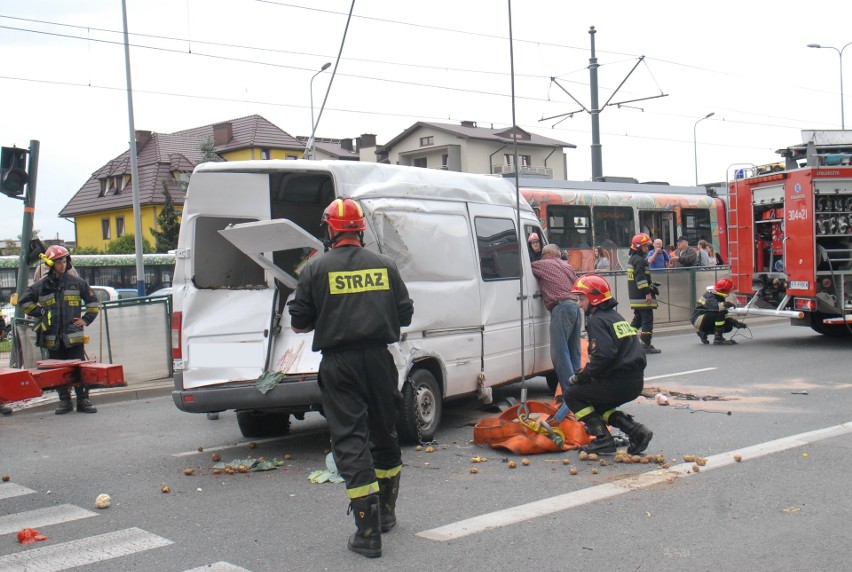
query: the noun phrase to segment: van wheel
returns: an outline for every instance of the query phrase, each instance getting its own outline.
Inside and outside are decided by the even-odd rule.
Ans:
[[[404,385],[402,393],[403,401],[401,414],[397,426],[398,433],[401,440],[408,443],[428,442],[434,440],[441,419],[442,409],[442,396],[437,382],[432,374],[428,370],[420,369],[412,372]]]
[[[248,411],[236,411],[238,425],[243,436],[248,438],[259,437],[271,437],[283,435],[289,432],[290,424],[290,415],[286,413],[261,411],[250,410]]]
[[[547,383],[549,389],[554,393],[559,385],[558,377],[555,371],[549,371],[545,376]]]

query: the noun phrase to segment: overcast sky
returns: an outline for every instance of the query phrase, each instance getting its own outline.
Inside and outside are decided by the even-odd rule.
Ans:
[[[697,144],[699,182],[724,181],[733,164],[761,164],[779,159],[774,150],[801,142],[801,129],[840,129],[840,59],[836,50],[806,48],[810,42],[840,48],[852,41],[852,3],[806,4],[782,1],[720,1],[710,4],[676,2],[513,0],[512,7],[516,121],[523,129],[577,145],[566,151],[569,179],[588,180],[591,176],[591,119],[570,96],[591,109],[589,82],[590,26],[595,26],[601,107],[624,80],[612,103],[661,96],[603,110],[600,116],[604,174],[689,185],[695,183],[694,136]],[[507,0],[355,0],[352,19],[347,18],[353,0],[127,0],[135,128],[167,133],[259,113],[293,136],[310,134],[310,80],[326,61],[334,64],[313,81],[315,113],[319,111],[336,64],[336,71],[317,132],[319,137],[346,138],[372,132],[381,145],[417,121],[456,122],[471,120],[484,127],[512,125],[509,7]],[[35,224],[42,237],[73,240],[73,224],[57,217],[60,210],[96,169],[128,148],[129,132],[120,0],[1,0],[0,5],[0,101],[3,105],[0,144],[26,147],[33,138],[41,143]],[[22,202],[0,196],[0,238],[14,238],[21,234]],[[846,92],[847,121],[852,129],[852,78]],[[852,48],[845,53],[847,78],[852,77]],[[581,110],[571,118],[540,119]],[[710,111],[716,115],[695,126]]]

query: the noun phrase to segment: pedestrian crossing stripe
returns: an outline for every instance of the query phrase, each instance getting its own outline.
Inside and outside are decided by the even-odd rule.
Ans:
[[[0,557],[0,570],[31,570],[41,572],[57,572],[125,556],[140,552],[173,544],[173,542],[138,528],[130,528],[124,530],[98,535],[79,540],[66,542],[44,547],[35,548],[18,553]]]
[[[216,563],[199,567],[188,570],[185,572],[249,572],[247,569],[224,562],[218,562]]]
[[[36,528],[97,516],[97,513],[69,504],[27,511],[0,517],[0,534],[7,534],[18,531],[24,528]]]
[[[35,493],[35,491],[26,487],[21,486],[14,483],[4,483],[0,485],[0,500]]]

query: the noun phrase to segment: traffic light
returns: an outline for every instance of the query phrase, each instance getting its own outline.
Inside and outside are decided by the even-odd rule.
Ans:
[[[27,171],[27,157],[28,153],[27,149],[11,147],[2,147],[2,153],[0,153],[0,192],[12,197],[17,197],[24,194],[24,188],[28,181],[29,177]]]

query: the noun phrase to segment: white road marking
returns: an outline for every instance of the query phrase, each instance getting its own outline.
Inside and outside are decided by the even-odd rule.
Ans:
[[[0,557],[0,570],[7,571],[48,572],[56,572],[130,555],[139,552],[169,545],[174,542],[137,528],[130,528],[124,530],[99,535],[79,540],[36,548],[13,554]]]
[[[673,373],[649,377],[645,377],[645,381],[660,379],[684,375],[704,372],[711,371],[719,369],[715,367],[707,367],[709,368],[704,368]]]
[[[661,469],[647,472],[625,479],[490,513],[417,533],[422,538],[439,541],[447,541],[497,528],[531,520],[535,518],[651,486],[673,479],[696,475],[690,470],[694,463],[683,463],[665,470]],[[740,455],[744,461],[802,446],[824,439],[852,433],[852,421],[843,424],[779,439],[708,457],[706,465],[701,468],[701,472],[720,468],[737,463],[733,455]]]
[[[218,562],[213,564],[194,568],[184,572],[251,572],[246,569],[226,562]]]
[[[97,513],[69,504],[22,512],[0,517],[0,534],[8,534],[26,528],[37,528],[95,516]]]
[[[4,483],[0,485],[0,500],[29,494],[33,494],[37,491],[12,483]]]

